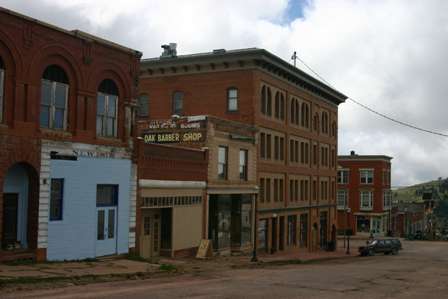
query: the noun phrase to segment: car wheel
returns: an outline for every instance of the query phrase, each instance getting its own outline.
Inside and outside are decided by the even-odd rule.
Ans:
[[[398,250],[397,249],[393,249],[392,252],[393,255],[397,255],[398,254]]]

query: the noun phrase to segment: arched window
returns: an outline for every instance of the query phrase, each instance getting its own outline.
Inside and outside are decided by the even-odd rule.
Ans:
[[[303,127],[307,126],[305,125],[306,117],[306,103],[302,102],[301,107],[301,126]]]
[[[176,115],[182,115],[183,111],[183,103],[184,93],[180,91],[175,91],[177,92],[174,92],[172,100],[172,113]]]
[[[310,114],[309,111],[309,106],[307,103],[305,106],[305,119],[304,123],[306,128],[309,128],[309,117],[310,119],[309,114]]]
[[[280,119],[283,120],[285,119],[285,98],[283,94],[283,92],[280,97]]]
[[[137,116],[140,117],[148,117],[149,115],[149,96],[146,94],[141,94],[138,99]]]
[[[266,90],[266,86],[264,86],[262,87],[261,96],[261,113],[264,115],[266,115],[266,106],[267,98],[266,100],[267,95]]]
[[[319,116],[317,112],[314,117],[314,131],[318,132],[319,130]]]
[[[40,121],[40,126],[43,128],[58,129],[66,129],[67,123],[67,104],[69,85],[69,80],[64,70],[60,67],[56,65],[50,65],[45,70],[42,77],[41,90]]]
[[[321,118],[322,125],[321,123],[322,129],[321,127],[322,133],[323,133],[327,134],[328,132],[328,114],[325,112],[322,113],[322,120]]]
[[[268,86],[267,91],[267,107],[266,112],[267,116],[272,116],[272,97],[271,90]]]
[[[276,92],[275,97],[275,106],[274,104],[275,108],[274,113],[275,118],[279,119],[280,117],[280,96],[279,92]]]
[[[238,111],[238,89],[233,87],[228,89],[227,90],[227,109],[229,112],[233,112]]]
[[[300,122],[300,104],[298,100],[296,99],[294,99],[295,103],[295,111],[296,117],[295,124],[298,126]]]
[[[117,137],[117,127],[118,105],[118,98],[119,94],[117,85],[110,79],[106,79],[101,82],[98,89],[97,100],[97,113],[96,130],[98,136],[109,137]]]
[[[3,114],[4,98],[5,72],[5,67],[2,59],[0,56],[0,123],[4,122],[3,121]]]
[[[336,122],[333,122],[331,128],[331,133],[332,137],[336,137],[337,127]]]
[[[295,108],[295,99],[293,98],[291,98],[290,111],[291,123],[294,124],[296,119]]]

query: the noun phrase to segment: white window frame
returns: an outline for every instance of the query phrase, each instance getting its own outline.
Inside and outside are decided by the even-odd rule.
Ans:
[[[338,169],[338,174],[337,180],[338,178],[338,184],[348,184],[349,182],[349,169],[340,169],[339,171]],[[347,173],[346,177],[346,181],[344,181],[344,177],[342,173],[343,173]],[[339,175],[340,174],[341,172],[341,175]]]
[[[374,169],[360,169],[360,183],[363,184],[373,184],[374,180]],[[371,180],[371,182],[369,182],[369,177]],[[369,175],[370,174],[372,175]]]
[[[236,112],[239,110],[238,95],[239,90],[235,87],[231,87],[227,89],[227,112]],[[235,104],[235,105],[234,109],[231,109],[231,102],[234,102]],[[232,96],[230,95],[231,91],[234,91],[236,94],[236,96]]]
[[[3,123],[3,118],[4,110],[3,112],[4,100],[4,94],[5,74],[5,70],[2,68],[0,68],[0,123]]]
[[[48,80],[46,79],[42,79],[41,85],[41,89],[44,82],[46,82],[51,85],[51,92],[49,108],[49,123],[48,128],[46,127],[42,127],[42,128],[56,130],[66,130],[67,128],[67,119],[68,103],[69,85],[67,84],[55,81]],[[64,116],[63,123],[63,128],[56,128],[54,127],[54,123],[56,108],[55,100],[56,96],[56,87],[57,85],[61,85],[66,87],[65,100]],[[40,108],[42,105],[42,97],[40,100]],[[40,123],[40,119],[39,117],[39,121]],[[41,113],[41,111],[38,112]]]
[[[373,208],[373,192],[364,190],[365,191],[360,191],[360,210],[367,211],[371,211]],[[364,205],[365,201],[369,202],[368,203],[368,205]],[[363,196],[367,195],[367,197],[366,198]]]
[[[104,120],[102,119],[101,125],[102,123],[101,131],[102,132],[98,133],[98,128],[96,128],[97,134],[97,136],[108,138],[117,138],[118,136],[117,128],[118,118],[118,103],[119,99],[118,95],[113,95],[105,93],[99,92],[98,91],[97,98],[97,102],[98,100],[98,95],[103,95],[105,99],[105,114],[101,115],[98,114],[98,110],[96,113],[96,118],[100,117],[103,118],[107,118],[108,113],[109,109],[109,97],[111,96],[116,97],[115,106],[115,113],[114,122],[113,127],[114,125],[114,130],[113,135],[107,135],[107,122],[106,120],[106,125],[102,125],[104,124]]]
[[[383,190],[383,207],[385,210],[389,210],[391,208],[392,200],[392,195],[391,190]]]
[[[348,206],[348,190],[344,189],[339,189],[341,190],[337,190],[337,209],[340,210],[345,210]],[[340,203],[343,202],[343,204]]]

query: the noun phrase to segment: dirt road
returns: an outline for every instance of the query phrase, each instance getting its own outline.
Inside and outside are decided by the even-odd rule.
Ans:
[[[162,298],[350,298],[448,298],[448,243],[430,242],[404,242],[404,250],[397,256],[386,256],[380,255],[372,257],[356,258],[305,265],[295,265],[257,269],[231,270],[220,273],[178,276],[169,278],[96,284],[58,289],[9,294],[5,298]]]

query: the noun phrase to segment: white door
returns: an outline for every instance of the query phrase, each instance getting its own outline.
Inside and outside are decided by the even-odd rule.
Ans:
[[[117,230],[117,206],[111,207],[97,207],[97,231],[96,252],[96,256],[112,255],[117,253],[117,238],[116,234]]]

